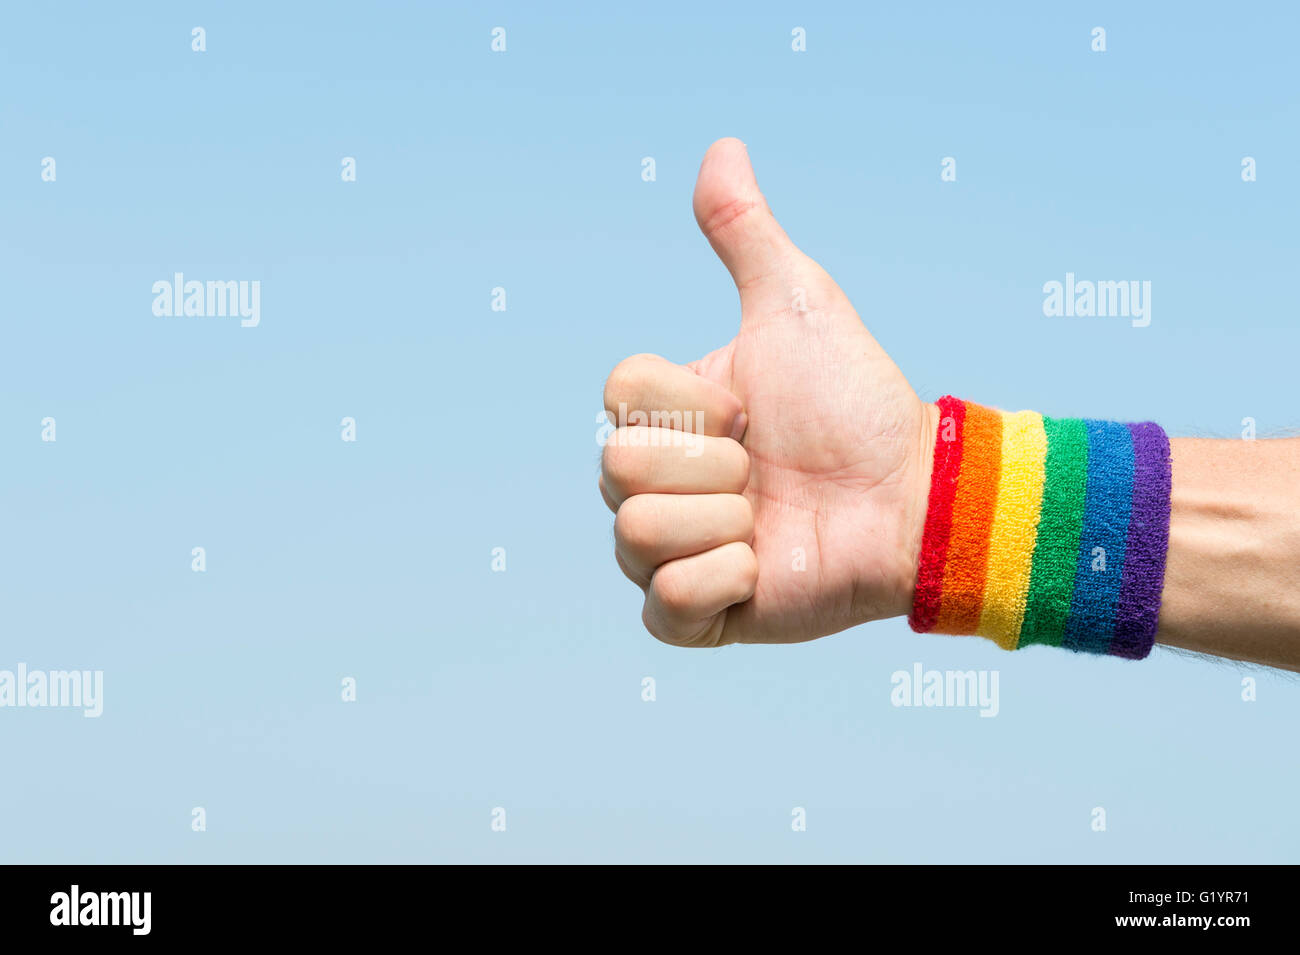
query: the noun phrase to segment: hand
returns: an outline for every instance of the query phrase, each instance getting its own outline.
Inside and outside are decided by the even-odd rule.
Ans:
[[[656,434],[641,420],[615,431],[604,449],[600,487],[606,502],[615,512],[616,559],[626,575],[646,591],[643,619],[649,631],[664,642],[692,646],[803,641],[910,610],[927,501],[938,408],[923,403],[865,327],[842,291],[822,269],[795,247],[772,216],[758,188],[744,146],[735,138],[716,142],[703,159],[693,199],[696,220],[740,290],[741,320],[738,336],[721,348],[683,367],[651,355],[637,355],[617,365],[605,386],[604,405],[617,424],[619,412],[692,412],[691,423],[670,415]],[[674,447],[666,430],[699,431]]]

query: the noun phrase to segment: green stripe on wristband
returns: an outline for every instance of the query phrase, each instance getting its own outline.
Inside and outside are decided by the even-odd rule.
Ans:
[[[1088,461],[1088,439],[1082,419],[1057,419],[1044,416],[1043,421],[1047,437],[1046,478],[1026,611],[1019,646],[1037,643],[1060,646],[1070,611],[1076,572],[1076,561],[1084,512]]]

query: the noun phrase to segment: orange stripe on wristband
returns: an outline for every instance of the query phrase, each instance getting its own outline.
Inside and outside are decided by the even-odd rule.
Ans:
[[[1001,464],[1003,421],[997,410],[967,402],[963,433],[962,466],[953,503],[951,532],[948,545],[939,616],[934,629],[940,632],[974,634],[982,614],[990,539],[994,519]]]

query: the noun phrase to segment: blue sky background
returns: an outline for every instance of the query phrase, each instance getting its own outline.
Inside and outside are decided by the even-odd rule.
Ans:
[[[897,619],[804,645],[691,652],[660,645],[640,628],[640,593],[613,564],[611,519],[595,491],[601,383],[621,356],[647,350],[684,362],[725,343],[739,320],[734,288],[692,221],[689,196],[704,149],[725,134],[746,140],[768,201],[794,240],[828,269],[925,399],[948,393],[1049,414],[1158,420],[1173,433],[1237,436],[1246,415],[1265,433],[1296,426],[1299,115],[1290,5],[1121,4],[745,4],[594,8],[528,4],[8,4],[0,18],[0,280],[5,293],[0,388],[0,668],[103,669],[106,707],[97,721],[70,710],[1,709],[0,862],[479,861],[1295,862],[1300,684],[1285,675],[1157,653],[1141,665],[1038,648],[1007,655],[983,640],[915,636]],[[1041,286],[1070,270],[1081,278],[1151,280],[1153,321],[1043,318]],[[1001,713],[891,707],[890,674],[919,662],[929,669],[998,669]],[[152,283],[179,270],[190,278],[261,280],[262,320],[154,317]],[[342,677],[357,679],[359,701],[340,703]],[[957,158],[958,182],[940,182],[942,157]],[[358,182],[340,181],[341,157],[356,157]],[[1241,157],[1257,158],[1258,182],[1241,182]],[[1090,52],[1092,27],[1106,27],[1108,52]],[[1258,701],[1241,701],[1242,675],[1258,679]],[[190,571],[192,547],[207,548],[207,573]],[[507,52],[490,52],[492,27],[507,28]],[[57,418],[57,443],[39,440],[44,416]],[[342,417],[357,419],[358,441],[340,441]],[[492,287],[507,288],[507,312],[490,310]],[[793,27],[807,29],[807,53],[790,51]],[[208,831],[190,831],[193,806],[206,808]],[[642,677],[657,679],[658,701],[641,701]],[[206,28],[207,52],[190,50],[192,27]],[[808,810],[807,832],[790,830],[794,806]],[[1106,808],[1108,831],[1091,831],[1092,807]],[[507,809],[507,832],[490,831],[495,806]],[[44,156],[56,158],[57,182],[40,180]],[[490,571],[496,546],[507,548],[507,572]],[[644,156],[656,158],[657,182],[641,181]]]

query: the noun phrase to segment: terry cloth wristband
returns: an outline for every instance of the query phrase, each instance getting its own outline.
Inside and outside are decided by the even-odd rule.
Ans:
[[[1168,436],[1154,423],[1127,424],[1083,419],[1054,419],[1028,411],[1009,413],[946,396],[939,400],[940,424],[935,443],[933,472],[910,625],[918,632],[981,635],[1010,650],[1038,643],[1140,660],[1148,655],[1155,640],[1165,567],[1170,514],[1171,460]]]

